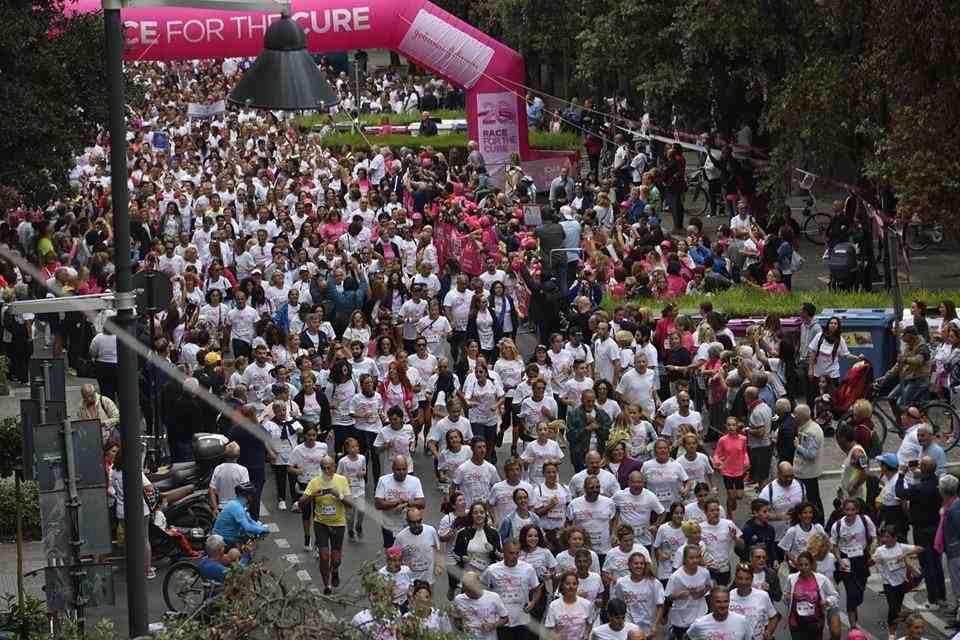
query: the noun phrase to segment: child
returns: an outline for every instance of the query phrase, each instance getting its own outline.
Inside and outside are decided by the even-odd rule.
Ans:
[[[829,437],[835,433],[834,422],[834,416],[832,410],[830,391],[831,387],[831,381],[829,377],[825,375],[819,378],[818,383],[818,393],[814,405],[814,419],[821,427],[825,436]]]
[[[389,468],[389,462],[394,456],[401,455],[406,457],[408,465],[409,472],[413,472],[413,461],[412,454],[415,449],[416,437],[412,426],[404,421],[404,410],[397,405],[388,409],[388,424],[381,428],[375,439],[373,444],[378,453],[382,452]]]
[[[344,442],[345,456],[340,459],[335,472],[347,478],[350,488],[352,497],[359,502],[363,502],[365,494],[366,478],[366,458],[359,453],[359,440],[349,436]],[[363,510],[353,506],[353,502],[346,504],[346,510],[348,537],[352,541],[363,535],[362,527],[364,516]]]
[[[714,453],[714,464],[723,477],[725,487],[727,495],[727,512],[733,515],[736,511],[738,499],[743,496],[744,479],[750,468],[749,458],[747,452],[747,437],[740,433],[740,422],[735,416],[729,416],[726,421],[727,433],[721,437],[717,443]]]
[[[767,556],[773,568],[778,566],[780,556],[776,541],[776,531],[769,523],[769,514],[770,504],[766,499],[757,498],[750,502],[752,516],[745,524],[742,531],[742,536],[744,543],[743,548],[744,552],[758,545],[762,546],[766,550]]]
[[[678,455],[676,459],[680,465],[687,473],[688,479],[692,480],[696,483],[705,483],[709,481],[709,476],[713,476],[715,472],[708,456],[698,450],[700,445],[699,439],[696,433],[686,433],[681,440],[681,446],[684,452],[683,455]]]
[[[472,452],[470,448],[463,446],[463,436],[460,429],[452,428],[444,434],[446,448],[440,452],[438,460],[437,470],[439,478],[438,486],[443,496],[447,495],[452,477],[458,466],[471,458]]]
[[[242,379],[243,374],[248,364],[248,360],[246,356],[240,355],[235,358],[234,363],[234,370],[229,379],[227,386],[231,389],[243,384]]]
[[[770,269],[766,275],[766,282],[761,286],[764,290],[770,293],[787,293],[788,291],[786,285],[781,281],[782,279],[781,273],[776,269]]]
[[[809,539],[816,534],[826,535],[824,528],[819,524],[813,522],[815,510],[813,503],[804,501],[794,511],[796,522],[786,531],[779,544],[792,569],[796,567],[796,559],[799,554],[808,549]]]
[[[901,612],[904,597],[909,587],[906,558],[920,555],[923,551],[923,547],[908,545],[898,542],[896,535],[896,526],[888,525],[882,528],[878,538],[880,543],[873,555],[873,560],[879,568],[883,583],[883,589],[888,605],[888,611],[887,620],[890,640],[896,640],[896,633],[897,621]]]
[[[531,484],[535,486],[544,482],[544,477],[542,469],[544,463],[550,461],[558,463],[565,457],[559,445],[555,440],[550,439],[551,429],[545,421],[537,426],[537,439],[527,444],[524,448],[521,457],[527,478]]]

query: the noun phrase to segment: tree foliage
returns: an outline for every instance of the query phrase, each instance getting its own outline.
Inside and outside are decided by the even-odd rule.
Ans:
[[[102,15],[98,13],[71,17],[63,16],[65,4],[62,0],[8,0],[0,4],[0,90],[0,185],[17,190],[29,203],[41,204],[65,187],[67,176],[76,155],[95,140],[97,127],[106,123],[108,115],[108,98],[105,65],[105,41]],[[135,89],[127,82],[128,100]]]
[[[651,111],[655,123],[666,123],[675,111],[690,129],[732,131],[744,121],[754,127],[756,144],[770,150],[765,181],[775,194],[786,195],[793,168],[798,167],[851,182],[893,185],[904,213],[943,220],[960,207],[960,139],[955,133],[960,125],[960,78],[954,73],[960,61],[960,14],[954,0],[748,0],[733,3],[716,0],[598,0],[587,3],[548,3],[541,0],[445,0],[444,6],[520,50],[527,61],[529,82],[548,92],[597,98],[623,91],[638,112]],[[565,88],[550,83],[536,71],[545,64],[550,76],[560,72],[568,62],[576,73]]]

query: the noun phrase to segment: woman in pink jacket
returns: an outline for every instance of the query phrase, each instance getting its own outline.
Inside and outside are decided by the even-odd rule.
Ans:
[[[714,465],[722,475],[727,496],[727,513],[735,513],[738,499],[743,498],[744,480],[750,466],[747,450],[747,437],[740,433],[740,423],[736,417],[730,416],[726,422],[727,433],[721,437],[717,443],[714,453]]]

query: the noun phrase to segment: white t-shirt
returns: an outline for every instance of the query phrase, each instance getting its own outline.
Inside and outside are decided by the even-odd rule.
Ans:
[[[584,391],[593,389],[594,385],[594,381],[590,378],[585,378],[579,382],[575,377],[566,381],[563,385],[562,398],[573,408],[579,408],[582,403],[582,395]]]
[[[361,497],[365,496],[366,478],[366,458],[361,454],[357,454],[356,459],[351,459],[350,455],[345,455],[338,461],[337,466],[336,473],[347,478],[353,498]]]
[[[665,600],[663,587],[657,579],[651,578],[646,578],[636,582],[628,575],[618,579],[611,589],[611,597],[621,598],[627,604],[627,619],[640,627],[647,634],[656,619],[657,607],[663,605]]]
[[[564,550],[556,555],[556,573],[560,574],[566,571],[576,571],[576,564],[574,555],[569,552],[569,550]],[[593,573],[600,573],[599,555],[593,550],[588,550],[591,557],[591,562],[589,571]]]
[[[691,409],[686,417],[678,412],[674,413],[666,418],[661,434],[662,436],[672,438],[676,437],[679,432],[679,426],[687,424],[693,426],[698,433],[702,433],[703,427],[702,418],[700,413]]]
[[[767,592],[759,589],[753,588],[747,596],[741,596],[738,589],[730,590],[730,611],[740,615],[747,619],[753,640],[764,640],[766,626],[771,618],[778,614]]]
[[[494,520],[498,525],[516,512],[516,505],[513,500],[513,493],[518,489],[523,489],[527,492],[528,498],[528,505],[532,502],[533,488],[531,484],[522,480],[515,485],[511,485],[508,480],[501,480],[492,486],[489,496],[488,503],[491,507],[493,512]]]
[[[622,376],[615,390],[622,395],[626,402],[639,406],[647,418],[655,416],[655,403],[654,394],[657,388],[657,374],[649,368],[642,374],[635,369],[631,369]]]
[[[391,460],[396,456],[403,456],[408,462],[408,471],[413,471],[414,464],[410,446],[416,437],[413,428],[410,424],[403,424],[400,430],[396,430],[388,425],[380,429],[373,443],[375,448],[381,450],[385,460]]]
[[[641,468],[641,472],[646,480],[646,487],[656,495],[661,504],[668,508],[672,503],[681,501],[680,491],[688,479],[687,473],[680,464],[673,460],[667,460],[664,464],[653,459],[645,461]]]
[[[378,391],[374,391],[373,395],[368,397],[362,393],[356,393],[350,401],[349,412],[355,416],[355,427],[362,431],[379,434],[383,424],[381,417],[382,397]]]
[[[906,560],[906,555],[908,547],[898,542],[892,547],[888,547],[884,545],[878,546],[874,554],[874,558],[879,568],[884,584],[894,586],[902,585],[905,582],[907,569]]]
[[[461,416],[458,420],[452,422],[448,416],[436,422],[435,422],[429,432],[427,439],[437,442],[439,451],[446,451],[446,433],[453,429],[458,429],[461,433],[463,443],[466,447],[473,437],[473,434],[470,422],[466,417]]]
[[[544,547],[538,547],[530,552],[521,551],[520,559],[533,566],[537,574],[539,580],[543,580],[548,574],[552,574],[558,565],[555,557],[550,550]]]
[[[229,500],[235,498],[235,489],[237,485],[249,482],[249,474],[247,468],[235,462],[225,462],[218,465],[214,470],[208,487],[215,489],[220,504],[224,504]]]
[[[450,449],[446,449],[440,452],[438,460],[438,470],[441,475],[443,484],[448,485],[452,480],[457,468],[472,458],[472,450],[465,445],[461,445],[460,450],[455,452]]]
[[[593,349],[594,353],[594,359],[595,377],[612,383],[614,379],[615,368],[614,363],[618,362],[620,357],[620,349],[616,341],[609,337],[602,341],[598,339],[594,341]]]
[[[443,307],[450,310],[450,315],[454,330],[458,331],[462,331],[466,330],[468,319],[470,305],[474,294],[471,290],[467,289],[462,292],[458,291],[456,288],[452,288],[445,296],[443,302]]]
[[[840,552],[847,557],[859,557],[863,556],[868,546],[868,533],[870,540],[875,540],[877,536],[876,527],[868,515],[857,515],[852,525],[848,524],[845,516],[837,521],[830,530],[830,541],[839,548]]]
[[[612,630],[609,624],[606,624],[594,627],[591,632],[590,640],[626,640],[630,633],[634,631],[638,631],[639,627],[633,623],[625,621],[621,630],[617,631]]]
[[[592,549],[606,550],[610,548],[610,524],[616,512],[616,508],[612,499],[600,494],[595,502],[589,502],[585,496],[573,499],[567,509],[568,518],[572,523],[581,527],[589,536]]]
[[[496,407],[498,400],[504,396],[503,386],[493,378],[488,378],[482,386],[476,381],[469,378],[465,381],[463,392],[464,396],[470,405],[471,422],[489,426],[499,424],[500,419]]]
[[[408,474],[402,483],[397,481],[392,474],[382,475],[378,481],[375,491],[375,498],[380,498],[387,501],[400,501],[411,502],[424,497],[421,482],[417,477]],[[392,509],[382,511],[382,526],[395,534],[406,527],[405,517],[406,513],[406,508],[397,507]]]
[[[290,454],[288,460],[288,465],[302,467],[303,473],[298,476],[297,481],[302,484],[308,484],[311,479],[321,472],[321,459],[326,456],[328,452],[326,443],[316,441],[313,447],[309,447],[304,443],[297,445]]]
[[[648,489],[644,488],[639,495],[634,495],[629,488],[617,491],[614,495],[613,499],[620,517],[620,522],[631,525],[634,529],[636,540],[643,545],[649,545],[652,541],[652,536],[649,530],[651,523],[651,513],[659,515],[665,512],[665,508],[653,492]]]
[[[255,324],[259,319],[259,315],[256,310],[246,304],[242,309],[235,308],[229,311],[226,318],[227,322],[231,327],[231,339],[240,341],[250,344],[255,336]]]
[[[785,515],[804,500],[805,492],[800,482],[794,479],[788,487],[783,487],[778,480],[774,480],[761,490],[757,496],[770,502],[770,512]],[[770,524],[774,527],[777,540],[781,539],[788,527],[789,521],[785,519],[772,521]]]
[[[690,627],[687,632],[687,637],[691,640],[750,640],[752,633],[751,625],[745,617],[731,611],[723,621],[716,620],[713,614],[705,615],[697,619]]]
[[[414,580],[422,580],[432,585],[435,577],[436,556],[441,547],[439,538],[436,529],[432,526],[424,524],[421,533],[417,535],[413,534],[407,526],[395,535],[395,545],[403,549],[402,563],[410,568]]]
[[[464,495],[465,500],[468,505],[472,505],[477,500],[485,503],[493,487],[500,479],[497,469],[490,462],[484,461],[479,465],[475,464],[471,459],[460,465],[455,472],[453,479],[454,483]]]
[[[509,567],[502,561],[490,565],[483,573],[480,578],[482,583],[489,589],[496,592],[500,597],[507,610],[509,619],[506,626],[511,627],[530,624],[530,615],[522,609],[529,601],[529,592],[538,586],[540,581],[534,568],[526,562],[519,560],[515,566]]]
[[[593,615],[593,603],[581,597],[577,597],[576,601],[572,604],[567,604],[563,598],[559,598],[550,603],[545,616],[544,626],[557,634],[558,640],[582,640],[586,635],[587,627]]]
[[[532,484],[538,484],[544,482],[544,477],[542,466],[546,461],[558,461],[564,459],[564,454],[558,443],[555,440],[549,439],[542,445],[536,440],[526,443],[521,454],[520,458],[527,466],[527,476]]]
[[[381,567],[378,572],[387,580],[392,580],[393,584],[393,603],[401,605],[407,602],[409,598],[409,594],[413,581],[413,574],[409,567],[405,566],[401,566],[399,571],[395,573],[390,572],[387,567]]]
[[[825,375],[831,378],[839,378],[840,374],[839,359],[850,354],[846,341],[841,338],[837,347],[836,358],[833,357],[834,345],[830,343],[824,338],[821,344],[821,334],[817,334],[811,341],[809,345],[809,352],[816,355],[814,366],[814,376],[818,378]]]
[[[645,546],[638,542],[635,542],[632,548],[626,552],[622,551],[620,547],[616,546],[607,551],[602,568],[603,573],[609,574],[615,580],[619,579],[629,574],[628,560],[635,553],[640,553],[645,557],[648,563],[650,562],[650,556]]]
[[[704,558],[705,564],[709,568],[722,573],[731,570],[730,561],[737,538],[742,535],[741,530],[731,521],[721,517],[716,525],[712,525],[707,522],[700,523],[702,537],[706,552]]]
[[[807,549],[808,543],[811,537],[816,534],[825,534],[824,528],[819,523],[812,523],[809,530],[804,530],[799,524],[791,526],[785,533],[781,539],[778,546],[789,556],[794,556]]]
[[[585,599],[590,602],[597,602],[604,589],[603,581],[599,573],[591,570],[586,577],[579,577],[578,596]]]
[[[671,626],[689,627],[699,618],[707,613],[707,608],[705,597],[712,585],[712,580],[708,570],[699,565],[693,575],[688,575],[682,567],[676,570],[669,578],[665,589],[665,596],[672,598],[672,604],[669,612],[668,621]]]
[[[458,594],[454,600],[454,606],[456,606],[463,618],[464,631],[474,640],[496,640],[497,636],[495,628],[490,631],[482,631],[482,625],[487,624],[496,625],[502,617],[508,617],[508,611],[502,599],[497,593],[486,590],[475,600],[465,593]]]
[[[706,522],[707,518],[704,510],[696,500],[685,505],[684,520],[691,520],[700,523]],[[726,509],[721,503],[719,506],[721,519],[727,517]]]
[[[549,422],[557,418],[558,413],[558,409],[556,401],[546,393],[543,398],[539,401],[534,400],[533,396],[526,398],[522,401],[520,413],[524,423],[525,434],[532,438],[536,438],[537,426],[542,422]],[[544,415],[543,409],[545,409],[549,415]]]
[[[677,551],[682,546],[686,543],[686,538],[680,527],[673,527],[669,523],[665,523],[658,528],[653,544],[654,552],[660,552],[667,557],[665,560],[660,560],[658,553],[657,570],[657,578],[662,580],[669,578],[678,567],[674,565],[673,559]]]
[[[539,509],[549,503],[551,498],[555,496],[557,500],[557,504],[545,514],[540,516],[541,526],[544,530],[552,530],[561,528],[565,525],[566,510],[571,498],[570,492],[564,485],[557,483],[556,487],[551,489],[545,483],[541,483],[534,489],[533,505],[535,509]]]
[[[686,456],[686,451],[678,452],[676,460],[684,469],[687,473],[689,479],[695,481],[695,483],[708,482],[708,476],[715,472],[708,456],[704,453],[696,452],[694,460],[689,460]]]
[[[617,477],[613,473],[601,468],[596,477],[600,480],[601,495],[612,497],[620,488]],[[574,475],[569,482],[568,488],[573,496],[578,497],[584,495],[584,483],[589,476],[588,471],[584,469]]]

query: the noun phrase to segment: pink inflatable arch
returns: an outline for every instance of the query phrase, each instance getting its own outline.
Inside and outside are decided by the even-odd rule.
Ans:
[[[518,53],[425,0],[294,0],[291,4],[291,17],[304,27],[310,52],[322,52],[369,48],[391,49],[466,90],[468,128],[471,139],[479,141],[487,163],[495,173],[517,152],[523,160],[530,159],[525,103],[520,89],[525,81],[523,60]],[[161,60],[254,57],[261,51],[266,28],[280,14],[245,13],[172,7],[133,7],[122,10],[127,32],[127,60]],[[68,9],[70,13],[92,12],[101,9],[99,0],[79,0]]]

